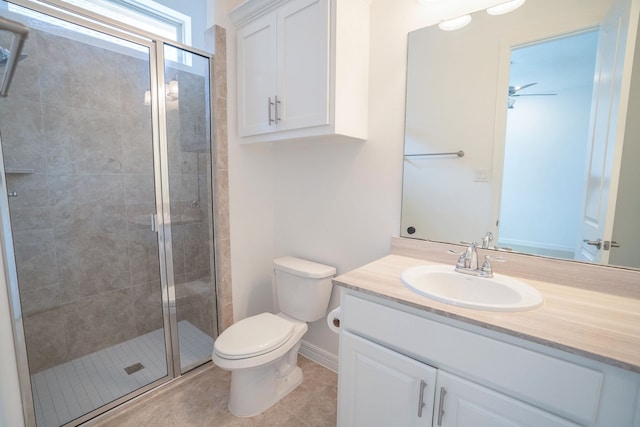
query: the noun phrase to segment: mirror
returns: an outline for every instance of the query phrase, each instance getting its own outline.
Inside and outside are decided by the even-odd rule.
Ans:
[[[490,246],[532,254],[636,268],[640,268],[640,191],[640,169],[635,164],[640,157],[640,128],[625,118],[640,115],[640,53],[633,55],[637,40],[638,16],[629,16],[631,0],[529,0],[519,9],[507,15],[491,16],[482,11],[475,13],[469,26],[451,33],[432,26],[409,33],[402,217],[401,236],[445,242],[478,241],[489,231],[494,236]],[[516,223],[530,234],[514,233]],[[581,75],[575,74],[574,64],[582,63]]]

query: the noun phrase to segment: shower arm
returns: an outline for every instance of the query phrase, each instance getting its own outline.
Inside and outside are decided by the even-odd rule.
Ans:
[[[2,17],[0,17],[0,30],[8,31],[14,34],[10,49],[10,55],[6,64],[3,78],[0,87],[0,97],[6,97],[8,92],[9,87],[17,66],[24,43],[28,37],[29,29],[22,24]]]

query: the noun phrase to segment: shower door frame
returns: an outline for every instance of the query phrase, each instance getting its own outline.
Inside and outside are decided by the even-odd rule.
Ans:
[[[173,252],[171,236],[171,219],[169,185],[169,168],[165,85],[158,82],[165,82],[165,45],[208,59],[209,111],[214,112],[213,81],[213,54],[138,29],[58,0],[39,0],[39,4],[29,0],[2,0],[88,29],[149,48],[149,69],[151,104],[151,128],[156,208],[154,216],[158,247],[167,375],[91,411],[63,425],[77,426],[135,397],[181,376],[176,297],[173,264]],[[26,427],[36,427],[35,412],[27,354],[11,226],[2,149],[0,144],[0,233],[2,254],[5,267],[5,278],[7,285],[24,420]],[[215,120],[210,112],[208,142],[211,148],[209,153],[213,167],[213,132]],[[215,255],[211,251],[212,265],[212,281],[215,277]],[[210,215],[214,218],[215,207],[212,199]]]

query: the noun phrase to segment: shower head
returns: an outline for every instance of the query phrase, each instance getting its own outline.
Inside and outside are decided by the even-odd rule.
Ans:
[[[1,46],[0,47],[0,65],[4,65],[7,63],[11,53],[9,50]],[[21,55],[20,53],[19,59],[20,61],[26,58],[27,54],[22,53]]]

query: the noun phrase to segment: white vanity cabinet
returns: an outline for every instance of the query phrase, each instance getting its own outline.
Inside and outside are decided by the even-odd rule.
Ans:
[[[229,14],[237,29],[237,121],[238,133],[244,143],[333,136],[365,139],[367,130],[369,24],[369,2],[365,0],[253,0],[243,3]]]
[[[482,386],[478,384],[440,370],[437,379],[436,409],[434,413],[433,425],[439,427],[545,427],[578,427],[579,425],[554,415],[550,413]]]
[[[637,408],[640,388],[640,375],[619,368],[471,325],[373,296],[342,289],[338,405],[338,426],[379,426],[500,427],[504,426],[549,427],[587,426],[592,427],[639,427],[640,413]]]
[[[518,427],[574,427],[578,425],[532,406],[408,357],[350,333],[344,331],[341,339],[340,380],[339,426],[368,427],[381,426],[493,427],[505,426]]]
[[[343,332],[340,345],[340,354],[339,391],[342,404],[339,410],[338,424],[342,426],[359,427],[386,426],[432,426],[433,405],[436,386],[436,369],[432,367],[347,332]]]

